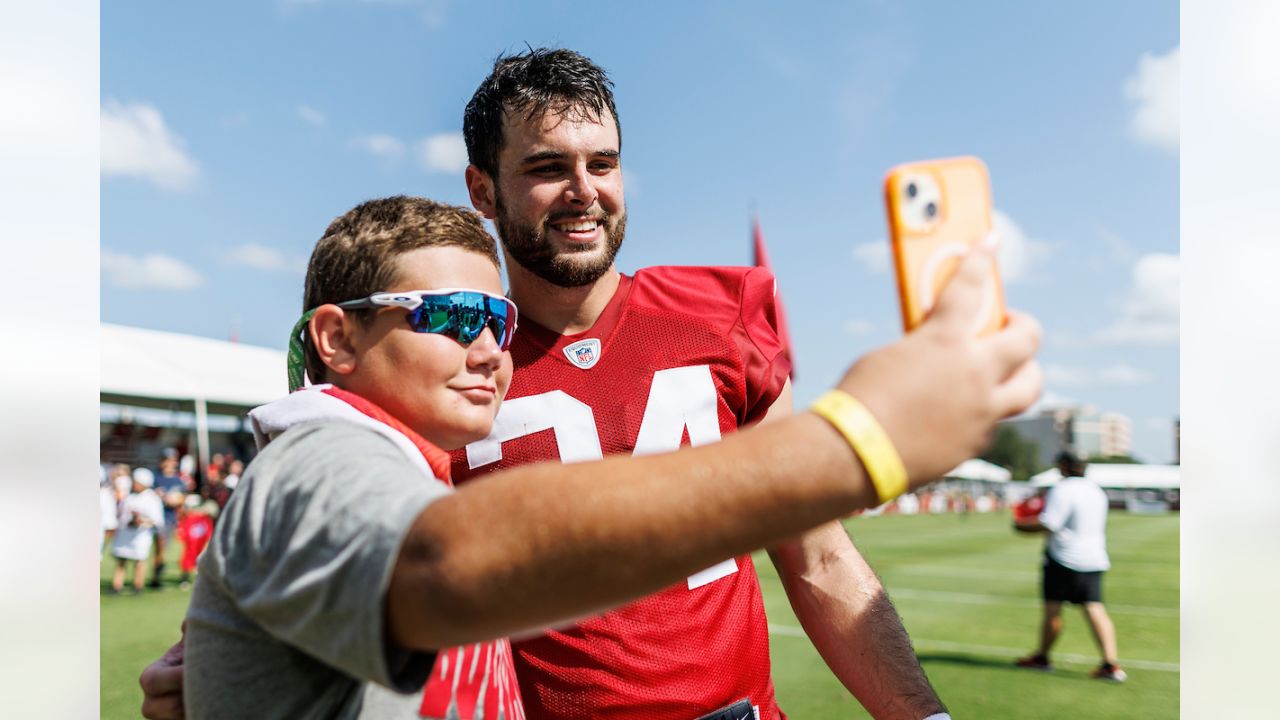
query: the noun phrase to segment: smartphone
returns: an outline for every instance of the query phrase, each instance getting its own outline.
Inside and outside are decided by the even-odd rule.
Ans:
[[[991,218],[992,198],[986,165],[976,157],[959,157],[908,163],[894,167],[887,174],[884,187],[890,238],[905,332],[909,332],[922,322],[955,272],[961,258],[976,244],[995,245]],[[983,335],[996,331],[1005,324],[1005,304],[997,265],[993,253],[982,309],[975,321],[975,334]]]

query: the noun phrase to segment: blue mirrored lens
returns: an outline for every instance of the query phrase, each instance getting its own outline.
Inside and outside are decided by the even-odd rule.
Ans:
[[[426,296],[422,298],[422,305],[408,314],[409,323],[416,331],[446,335],[466,347],[475,341],[487,326],[491,329],[498,344],[505,350],[510,342],[507,302],[472,292],[457,292],[442,296]]]
[[[503,299],[491,298],[486,297],[490,318],[490,326],[500,346],[505,350],[511,341],[509,312],[510,306],[509,302]]]

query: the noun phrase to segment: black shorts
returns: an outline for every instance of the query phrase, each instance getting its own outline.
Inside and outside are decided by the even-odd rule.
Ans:
[[[1074,570],[1059,563],[1045,554],[1042,581],[1042,596],[1044,600],[1079,604],[1102,601],[1102,571],[1083,572]]]

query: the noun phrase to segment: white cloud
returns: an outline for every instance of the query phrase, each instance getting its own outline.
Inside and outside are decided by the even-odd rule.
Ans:
[[[992,216],[992,229],[999,239],[998,262],[1003,283],[1013,283],[1025,280],[1036,265],[1050,254],[1050,245],[1042,241],[1031,239],[1011,217],[999,210],[994,210]],[[853,258],[869,272],[882,275],[890,271],[892,261],[889,242],[885,239],[854,245],[852,252]]]
[[[1100,370],[1098,374],[1099,383],[1109,385],[1135,385],[1149,383],[1152,379],[1152,375],[1144,370],[1121,363]]]
[[[869,321],[862,319],[847,319],[844,324],[844,329],[846,333],[855,336],[865,336],[875,332],[875,325]]]
[[[1022,282],[1028,278],[1036,265],[1050,254],[1051,248],[1047,242],[1031,239],[1011,217],[999,210],[992,210],[992,226],[999,242],[997,257],[1002,281],[1007,284]]]
[[[874,274],[881,274],[889,272],[891,259],[889,244],[887,240],[879,240],[860,244],[854,246],[852,252],[853,258],[868,271]]]
[[[205,280],[201,274],[181,261],[165,255],[153,253],[139,257],[113,252],[104,248],[101,253],[101,269],[110,285],[124,289],[145,290],[189,290],[204,284]]]
[[[306,105],[300,105],[297,109],[297,113],[299,118],[308,124],[317,127],[321,127],[327,124],[327,118],[324,113],[316,109]]]
[[[260,270],[272,272],[304,272],[306,267],[306,259],[287,256],[276,249],[256,244],[249,243],[232,248],[225,260],[230,264]]]
[[[1096,339],[1104,343],[1155,344],[1177,343],[1179,337],[1180,301],[1180,260],[1178,255],[1154,253],[1139,258],[1132,272],[1132,283],[1116,321],[1099,332]]]
[[[372,134],[354,138],[350,141],[352,146],[378,157],[388,160],[396,160],[404,155],[405,149],[403,142],[392,136],[384,134]]]
[[[189,188],[199,173],[198,165],[184,150],[184,141],[169,130],[161,114],[155,107],[142,103],[122,104],[110,98],[101,109],[101,172],[103,176],[123,176],[146,179],[165,190],[183,190]]]
[[[622,173],[626,196],[631,199],[634,199],[641,196],[642,191],[641,178],[633,171],[624,166]]]
[[[459,131],[432,135],[420,141],[417,146],[418,158],[423,168],[430,172],[461,173],[469,163],[463,135]]]
[[[252,121],[252,116],[250,112],[246,110],[241,110],[236,112],[223,115],[219,121],[220,125],[225,128],[237,128],[246,126]]]
[[[1088,387],[1104,385],[1117,386],[1129,386],[1149,383],[1152,379],[1151,373],[1122,363],[1111,366],[1099,369],[1075,367],[1052,364],[1045,364],[1044,369],[1046,382],[1065,387]]]
[[[1100,269],[1115,263],[1127,265],[1135,261],[1138,254],[1131,243],[1123,236],[1106,228],[1098,228],[1098,236],[1101,241],[1109,250],[1108,256],[1095,257],[1097,263],[1096,267]]]
[[[1045,389],[1040,397],[1024,412],[1016,417],[1022,418],[1038,416],[1042,411],[1066,407],[1076,407],[1082,404],[1078,399]]]
[[[1179,150],[1180,124],[1180,45],[1162,56],[1144,53],[1140,59],[1135,75],[1127,79],[1124,88],[1126,96],[1135,104],[1134,113],[1131,120],[1131,131],[1135,138],[1142,142],[1176,154]]]
[[[1079,386],[1089,384],[1087,379],[1088,371],[1083,369],[1051,364],[1045,364],[1043,368],[1045,381],[1059,385],[1072,386]]]
[[[424,25],[433,30],[446,26],[451,0],[346,0],[346,2],[328,2],[324,0],[276,0],[276,4],[280,11],[286,14],[291,14],[311,8],[316,8],[325,5],[355,4],[359,5],[380,6],[394,9],[399,8],[418,11],[419,16]]]
[[[444,27],[447,23],[450,0],[428,0],[423,5],[420,16],[424,24],[431,29],[439,29]]]

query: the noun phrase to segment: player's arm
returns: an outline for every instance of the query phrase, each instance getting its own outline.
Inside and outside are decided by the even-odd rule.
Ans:
[[[860,459],[833,425],[810,411],[731,435],[719,443],[641,458],[613,457],[596,463],[531,465],[485,476],[430,504],[416,520],[399,554],[387,598],[388,632],[397,643],[408,648],[446,647],[521,632],[592,612],[659,589],[727,557],[781,542],[858,509],[880,504]],[[995,422],[1028,406],[1039,395],[1040,373],[1032,358],[1039,330],[1028,316],[1014,314],[1008,328],[986,338],[971,337],[972,319],[982,305],[983,259],[964,262],[930,320],[908,336],[859,359],[838,386],[865,404],[898,449],[913,488],[930,481],[983,449]],[[907,687],[881,678],[881,687]],[[860,653],[882,652],[860,644]]]
[[[1051,488],[1045,496],[1044,506],[1039,514],[1015,521],[1015,530],[1027,533],[1048,533],[1055,532],[1064,526],[1070,511],[1068,504],[1064,502],[1057,488]]]
[[[879,500],[857,455],[832,425],[808,412],[729,436],[722,443],[640,458],[615,457],[597,463],[532,465],[483,477],[432,503],[416,518],[400,551],[387,594],[387,626],[390,637],[402,647],[431,649],[507,635],[599,610],[658,589],[722,559],[776,543]],[[1007,328],[986,338],[971,338],[972,318],[981,306],[984,259],[965,263],[938,303],[934,316],[910,336],[861,358],[838,385],[865,405],[899,451],[911,488],[927,483],[982,449],[996,421],[1025,409],[1040,393],[1040,372],[1032,357],[1040,334],[1032,318],[1014,313]],[[148,712],[147,703],[176,696],[180,713],[181,665],[161,659],[143,674],[146,717],[181,717]]]
[[[903,625],[882,584],[851,541],[841,522],[836,520],[768,549],[797,619],[833,673],[874,718],[922,718],[946,710],[924,674]],[[792,395],[789,381],[760,423],[774,422],[792,414]]]
[[[1019,532],[1032,533],[1050,532],[1048,528],[1041,524],[1038,516],[1025,519],[1015,520],[1014,529]]]

